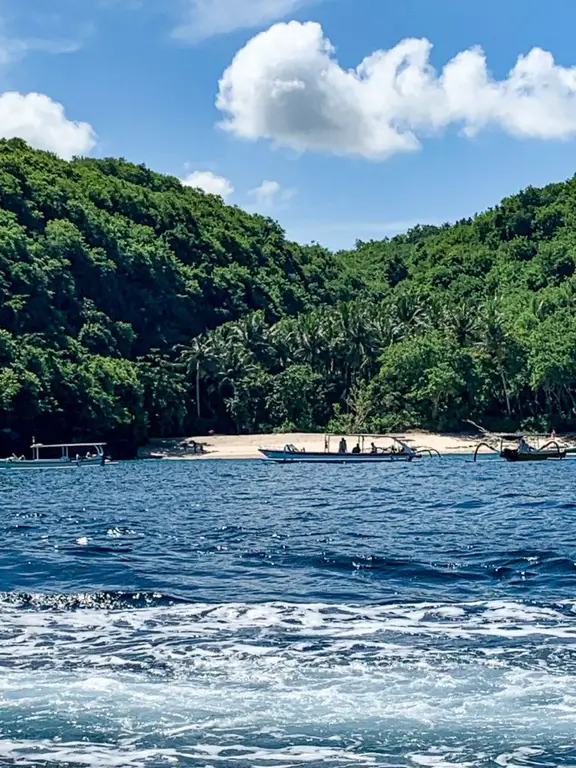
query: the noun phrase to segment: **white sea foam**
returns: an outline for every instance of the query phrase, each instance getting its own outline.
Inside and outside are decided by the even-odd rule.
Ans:
[[[323,747],[288,747],[281,749],[256,748],[239,746],[227,747],[200,744],[179,750],[166,748],[140,749],[128,745],[124,746],[84,742],[73,742],[65,744],[47,740],[39,741],[2,740],[0,742],[0,760],[13,761],[13,765],[34,766],[51,764],[93,766],[105,768],[126,768],[146,766],[178,766],[189,765],[209,767],[223,764],[264,765],[270,767],[294,768],[305,765],[316,765],[353,766],[357,768],[369,768],[377,764],[382,765],[391,764],[382,762],[379,755],[358,754],[348,750]]]
[[[488,764],[529,765],[536,754],[548,755],[571,741],[576,725],[576,621],[568,604],[545,607],[497,601],[456,605],[428,604],[378,606],[261,604],[196,605],[114,610],[37,611],[0,603],[0,764],[68,764],[113,766],[158,765],[391,765],[457,768]]]

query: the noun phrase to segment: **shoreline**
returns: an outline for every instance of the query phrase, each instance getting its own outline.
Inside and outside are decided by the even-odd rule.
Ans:
[[[263,459],[258,448],[282,449],[290,443],[307,451],[324,451],[325,437],[323,433],[267,433],[250,435],[213,435],[184,438],[152,439],[149,444],[139,450],[138,459],[155,458],[173,460]],[[427,448],[444,455],[464,455],[473,453],[478,443],[478,438],[470,434],[457,435],[419,431],[409,431],[401,433],[390,433],[390,437],[398,438],[414,448]],[[340,437],[346,437],[349,452],[358,442],[358,435],[330,435],[331,450],[336,451]],[[377,437],[367,436],[365,442],[365,450],[368,451],[372,440],[380,447],[388,447],[391,443],[389,437]],[[481,453],[489,453],[488,449],[482,448]]]

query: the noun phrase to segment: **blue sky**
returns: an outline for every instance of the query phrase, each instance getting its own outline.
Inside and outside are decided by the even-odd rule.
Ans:
[[[573,45],[576,5],[569,0],[560,0],[552,6],[535,0],[485,0],[482,4],[454,0],[123,0],[0,0],[0,136],[21,135],[33,144],[68,157],[77,153],[122,156],[225,195],[229,202],[276,217],[295,240],[316,240],[334,249],[394,234],[418,222],[443,223],[473,214],[530,184],[539,185],[567,178],[576,171],[576,52]]]

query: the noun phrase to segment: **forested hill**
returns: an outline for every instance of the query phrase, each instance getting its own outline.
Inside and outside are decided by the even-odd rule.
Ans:
[[[189,349],[190,373],[201,374],[196,390],[202,395],[202,412],[222,423],[230,416],[236,429],[257,431],[277,427],[307,429],[328,425],[334,431],[409,429],[418,427],[447,430],[462,430],[469,418],[493,428],[562,429],[576,427],[576,179],[540,190],[530,188],[490,211],[454,225],[418,227],[389,241],[358,243],[355,250],[334,255],[345,285],[356,286],[354,300],[325,305],[271,325],[258,314],[221,327],[199,340]]]
[[[191,406],[195,394],[182,367],[177,364],[179,346],[202,333],[261,309],[268,323],[352,296],[330,253],[317,246],[303,247],[287,242],[275,221],[224,205],[219,198],[182,186],[178,180],[120,160],[79,159],[69,163],[43,152],[33,150],[20,140],[0,141],[0,456],[6,449],[25,447],[33,433],[39,439],[103,438],[134,445],[150,434],[177,434],[197,428]]]
[[[13,140],[0,142],[0,454],[25,448],[33,434],[40,440],[104,439],[128,453],[148,437],[203,433],[207,430],[250,431],[280,428],[319,429],[461,428],[467,417],[493,426],[576,427],[576,321],[575,316],[576,180],[542,189],[529,189],[488,212],[450,227],[419,227],[390,241],[361,243],[351,252],[332,254],[318,246],[301,246],[288,242],[276,222],[224,204],[219,198],[182,186],[178,180],[120,160],[77,159],[69,163]]]

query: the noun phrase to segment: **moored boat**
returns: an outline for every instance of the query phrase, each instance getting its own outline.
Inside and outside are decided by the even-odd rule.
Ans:
[[[391,441],[391,445],[384,447],[377,447],[373,442],[369,451],[364,451],[364,443],[366,435],[359,436],[357,446],[350,452],[342,447],[342,440],[338,451],[330,451],[330,436],[326,434],[325,439],[324,451],[310,451],[298,448],[290,443],[283,448],[258,448],[260,452],[266,460],[278,463],[345,463],[354,464],[400,462],[410,462],[422,456],[419,452],[400,439],[390,436],[384,436]]]
[[[474,455],[474,461],[477,461],[479,451],[483,448],[487,448],[498,454],[500,458],[508,462],[528,462],[564,459],[571,450],[567,448],[561,448],[556,440],[550,440],[541,447],[535,447],[529,443],[523,433],[492,433],[469,421],[482,432],[483,440],[477,445]]]
[[[105,443],[84,443],[54,444],[48,445],[34,442],[31,447],[32,453],[32,459],[13,456],[0,461],[0,469],[7,470],[58,469],[71,469],[94,466],[104,466],[106,462],[104,451]],[[41,457],[41,452],[51,452],[60,451],[60,457]]]
[[[528,446],[528,450],[519,448],[503,448],[500,453],[500,457],[510,462],[540,461],[554,459],[562,459],[566,458],[567,450],[561,450],[557,442],[547,444],[550,446],[553,444],[554,448],[550,447],[539,449]]]

